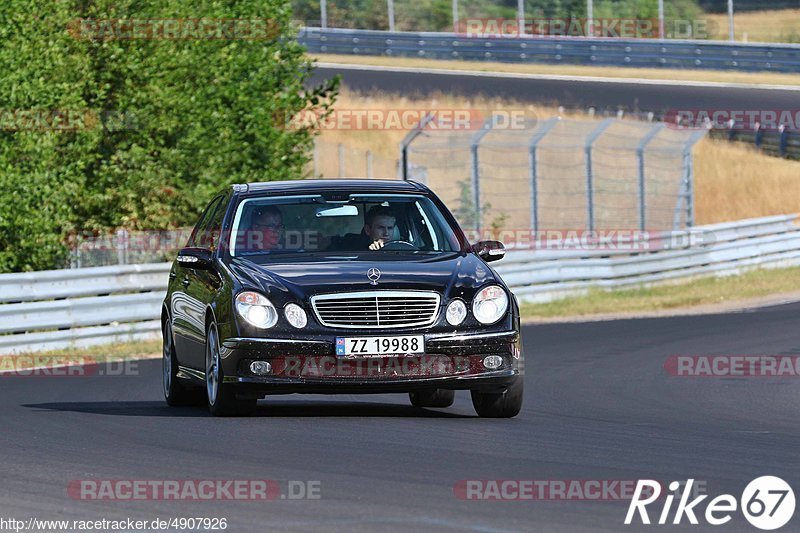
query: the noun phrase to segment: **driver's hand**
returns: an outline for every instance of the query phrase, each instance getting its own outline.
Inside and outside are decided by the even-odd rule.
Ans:
[[[371,250],[378,250],[384,247],[384,241],[381,239],[379,239],[375,241],[369,246],[370,251]]]

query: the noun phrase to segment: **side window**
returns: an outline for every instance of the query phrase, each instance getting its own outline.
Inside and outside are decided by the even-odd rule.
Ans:
[[[216,211],[217,211],[222,199],[221,197],[215,197],[205,210],[194,228],[187,244],[187,247],[210,248],[211,244],[208,237],[207,230],[209,224]]]
[[[208,241],[209,247],[213,250],[218,249],[220,245],[220,239],[222,231],[222,223],[229,203],[227,197],[221,197],[213,213],[210,218],[205,230],[208,236]]]

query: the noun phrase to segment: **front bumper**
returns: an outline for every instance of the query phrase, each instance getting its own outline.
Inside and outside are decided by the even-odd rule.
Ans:
[[[504,390],[523,375],[523,358],[519,332],[514,330],[487,333],[438,333],[424,334],[426,354],[419,356],[379,357],[354,357],[344,358],[335,356],[335,337],[294,339],[280,338],[231,338],[222,342],[221,352],[225,383],[236,384],[241,393],[261,396],[265,394],[308,393],[361,393],[406,392],[428,388],[459,389],[475,389],[489,392]],[[252,361],[269,361],[274,369],[270,376],[260,376],[250,373],[249,366]],[[488,369],[482,365],[486,355],[496,355],[502,357],[503,365],[496,369]]]

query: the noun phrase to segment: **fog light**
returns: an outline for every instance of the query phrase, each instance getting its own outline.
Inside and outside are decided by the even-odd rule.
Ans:
[[[467,315],[467,308],[463,301],[455,299],[449,304],[446,311],[446,318],[448,323],[454,326],[460,325],[465,319]]]
[[[250,371],[254,374],[262,376],[270,374],[272,370],[271,363],[264,361],[255,361],[250,364]]]
[[[291,303],[286,306],[284,311],[287,321],[294,327],[299,329],[304,328],[307,324],[307,316],[303,308],[296,304]]]
[[[503,358],[497,355],[490,355],[485,357],[483,361],[483,365],[488,369],[493,370],[500,368],[503,364]]]

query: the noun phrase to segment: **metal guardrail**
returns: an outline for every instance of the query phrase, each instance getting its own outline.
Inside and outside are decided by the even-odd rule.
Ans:
[[[622,288],[681,278],[737,273],[752,267],[775,267],[800,265],[800,228],[797,215],[783,215],[699,227],[683,232],[652,233],[638,250],[629,249],[510,250],[505,260],[497,265],[498,270],[520,300],[545,301],[583,293],[594,287],[606,289]],[[20,353],[158,337],[160,329],[160,307],[166,288],[170,263],[145,264],[0,275],[0,354]]]
[[[711,138],[721,138],[753,145],[769,155],[788,158],[796,160],[800,159],[800,130],[791,130],[786,128],[774,129],[751,129],[747,130],[732,128],[726,130],[720,129],[711,130],[710,134]]]
[[[301,29],[298,39],[312,53],[414,57],[436,59],[486,60],[503,62],[593,65],[658,68],[691,68],[748,71],[800,72],[800,44],[731,43],[720,41],[587,38],[583,37],[489,38],[475,38],[454,33],[438,32],[394,32],[371,30],[309,28]]]
[[[0,275],[0,354],[30,352],[157,338],[160,330],[160,311],[167,285],[170,263],[158,263],[6,274]]]
[[[639,249],[595,249],[560,251],[550,250],[524,251],[510,251],[497,269],[521,301],[543,302],[587,293],[591,288],[614,289],[650,284],[663,281],[707,275],[726,275],[735,274],[752,267],[772,268],[800,265],[800,228],[797,215],[782,215],[735,222],[702,226],[683,232],[673,232],[651,235],[647,245]]]

